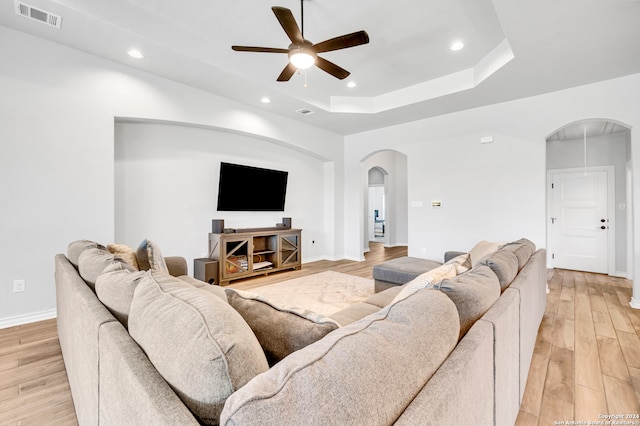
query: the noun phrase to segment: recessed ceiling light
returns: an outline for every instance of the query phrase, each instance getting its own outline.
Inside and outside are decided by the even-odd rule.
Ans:
[[[353,81],[351,81],[347,83],[347,87],[352,88],[356,87],[356,83]]]
[[[140,59],[144,58],[144,56],[139,50],[132,48],[127,51],[128,55],[132,57],[133,58]]]
[[[261,100],[261,102],[267,104],[271,102],[271,100],[267,97],[263,97]]]
[[[452,51],[456,51],[460,50],[464,47],[464,43],[460,41],[456,41],[451,44],[450,48]]]

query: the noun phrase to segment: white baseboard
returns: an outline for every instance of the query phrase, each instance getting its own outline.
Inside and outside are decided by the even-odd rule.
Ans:
[[[636,309],[640,309],[640,300],[636,299],[632,297],[632,298],[629,304],[632,308]]]
[[[0,329],[12,327],[26,324],[50,319],[57,317],[57,313],[56,309],[51,309],[53,310],[44,311],[28,314],[5,318],[0,319]]]

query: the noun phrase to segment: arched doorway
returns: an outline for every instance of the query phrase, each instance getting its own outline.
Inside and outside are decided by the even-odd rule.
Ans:
[[[590,119],[567,124],[547,137],[547,240],[548,256],[547,263],[550,268],[572,269],[632,278],[633,243],[630,230],[632,226],[631,171],[631,144],[629,127],[612,120],[600,119]]]
[[[383,242],[385,247],[400,246],[406,246],[408,239],[408,217],[407,158],[405,154],[392,150],[382,150],[370,154],[361,160],[363,209],[362,214],[361,238],[362,252],[368,251],[371,232],[373,233],[373,240]],[[376,219],[376,210],[378,210]]]
[[[376,166],[368,170],[368,195],[367,220],[368,226],[367,233],[369,241],[381,242],[387,244],[388,233],[386,231],[386,199],[385,195],[388,173],[380,167]]]

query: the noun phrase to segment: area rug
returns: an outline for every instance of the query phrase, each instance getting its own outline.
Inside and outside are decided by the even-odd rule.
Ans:
[[[374,293],[374,284],[373,280],[333,271],[326,271],[319,273],[261,287],[255,288],[250,291],[263,297],[277,305],[303,308],[327,316],[365,299]]]

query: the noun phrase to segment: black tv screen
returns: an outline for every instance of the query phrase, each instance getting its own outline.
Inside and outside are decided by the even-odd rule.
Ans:
[[[284,211],[288,172],[221,162],[218,195],[217,211]]]

